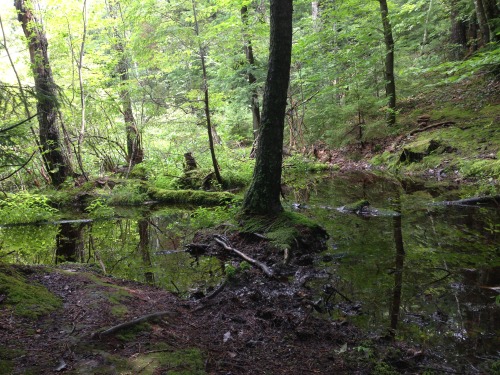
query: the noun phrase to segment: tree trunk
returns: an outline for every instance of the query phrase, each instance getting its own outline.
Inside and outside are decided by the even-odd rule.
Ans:
[[[53,77],[48,58],[48,44],[45,33],[42,26],[37,20],[32,12],[26,5],[24,0],[15,0],[15,6],[18,12],[18,19],[21,23],[23,30],[28,42],[30,57],[35,83],[35,89],[37,97],[37,109],[38,115],[40,144],[43,152],[43,156],[44,164],[54,186],[59,186],[72,174],[72,170],[69,159],[64,150],[60,138],[59,128],[60,124],[60,119],[58,111],[57,90]]]
[[[281,183],[283,138],[286,103],[290,74],[291,53],[292,45],[292,19],[293,7],[292,0],[270,0],[271,14],[270,51],[267,76],[264,94],[261,128],[259,132],[259,143],[256,154],[256,161],[251,185],[244,198],[242,210],[245,214],[275,215],[283,210],[280,200]]]
[[[251,107],[253,123],[253,130],[254,140],[257,139],[259,129],[261,120],[258,96],[257,90],[255,87],[256,79],[252,71],[255,66],[255,61],[253,53],[253,47],[247,32],[248,24],[248,10],[246,5],[241,8],[241,17],[243,22],[244,28],[244,38],[245,42],[244,49],[248,65],[248,69],[247,78],[249,83],[251,87]]]
[[[122,108],[122,112],[125,123],[127,162],[130,168],[142,162],[144,157],[144,152],[142,146],[141,138],[133,112],[131,95],[127,86],[129,79],[129,60],[125,51],[124,36],[120,35],[119,31],[115,26],[114,33],[117,41],[114,47],[119,55],[119,60],[116,69],[121,82],[120,97]],[[119,1],[109,1],[108,6],[108,12],[113,19],[118,19],[120,14]]]
[[[209,100],[208,79],[206,68],[205,54],[205,50],[200,41],[199,50],[202,68],[203,81],[204,87],[204,109],[206,120],[209,144],[214,171],[217,182],[222,186],[223,183],[216,157],[214,143],[214,139],[212,130],[210,110]],[[199,31],[196,8],[195,0],[192,0],[193,13],[195,25],[195,33],[198,38],[199,36]]]
[[[494,41],[499,41],[500,37],[497,34],[500,30],[499,31],[500,25],[500,11],[499,7],[496,2],[496,0],[482,0],[483,6],[484,11],[488,25],[490,37],[491,41],[496,42]]]
[[[396,121],[396,91],[394,71],[394,42],[391,25],[388,16],[388,8],[386,0],[379,0],[380,6],[386,50],[385,61],[385,85],[386,95],[388,102],[388,110],[386,122],[390,126],[394,125]]]
[[[490,42],[490,32],[488,24],[488,20],[487,20],[482,0],[474,0],[474,3],[476,15],[480,31],[481,31],[481,41],[480,45],[482,46]]]
[[[467,43],[467,25],[461,16],[460,11],[458,5],[458,0],[453,0],[450,5],[451,35],[450,34],[451,49],[450,58],[453,60],[461,60],[464,56],[466,51]]]

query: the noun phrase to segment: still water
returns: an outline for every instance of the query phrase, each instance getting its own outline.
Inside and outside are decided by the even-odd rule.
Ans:
[[[459,198],[460,191],[446,187],[430,189],[369,174],[356,173],[308,181],[289,195],[283,205],[317,220],[330,234],[328,249],[322,255],[320,265],[330,277],[311,284],[325,307],[325,313],[334,319],[349,320],[371,332],[374,337],[394,336],[443,356],[443,364],[473,366],[481,361],[499,358],[500,305],[500,207],[444,205],[438,202]],[[138,212],[133,210],[120,212],[121,218],[102,221],[76,220],[51,225],[0,227],[0,256],[3,261],[24,264],[53,264],[64,260],[94,264],[106,273],[156,285],[184,296],[218,283],[223,276],[223,265],[216,259],[205,257],[193,258],[183,251],[184,245],[192,241],[194,233],[192,209],[175,207]],[[370,212],[365,215],[344,212],[337,208],[366,198],[370,203]],[[83,217],[75,213],[70,219]]]

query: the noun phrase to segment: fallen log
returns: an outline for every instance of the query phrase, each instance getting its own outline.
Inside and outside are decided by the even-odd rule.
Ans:
[[[274,277],[274,273],[268,266],[263,263],[250,257],[242,252],[230,246],[229,245],[225,239],[221,236],[215,235],[213,239],[227,250],[235,253],[242,258],[248,262],[258,267],[269,277]]]

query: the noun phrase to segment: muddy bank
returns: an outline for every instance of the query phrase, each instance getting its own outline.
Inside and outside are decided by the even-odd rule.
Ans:
[[[32,315],[15,309],[20,302],[19,291],[0,285],[0,325],[2,329],[0,337],[2,374],[49,374],[53,373],[86,374],[296,374],[318,373],[322,374],[421,373],[425,370],[455,372],[430,352],[408,344],[393,341],[389,333],[382,337],[363,332],[343,319],[328,318],[327,304],[342,304],[345,310],[357,310],[357,303],[339,294],[331,276],[314,268],[319,254],[310,250],[307,255],[295,252],[286,265],[283,261],[284,251],[273,246],[268,239],[249,233],[232,232],[222,237],[225,243],[269,267],[274,273],[270,276],[219,244],[211,233],[200,233],[195,239],[197,244],[204,244],[203,251],[217,257],[226,267],[226,277],[216,288],[195,290],[189,299],[181,299],[171,293],[149,286],[105,276],[92,267],[78,264],[66,264],[57,268],[2,266],[1,273],[16,279],[21,290],[24,283],[43,286],[60,301],[51,309]],[[308,286],[313,282],[324,283],[324,294],[318,298]]]

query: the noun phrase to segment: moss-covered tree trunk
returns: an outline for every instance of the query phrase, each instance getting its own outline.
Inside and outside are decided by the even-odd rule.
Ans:
[[[271,12],[270,52],[267,77],[263,100],[263,106],[259,139],[256,155],[256,162],[251,185],[245,196],[242,209],[245,214],[275,215],[283,210],[280,200],[282,164],[283,134],[288,84],[289,86],[292,41],[292,17],[293,9],[292,0],[271,0],[270,6]]]
[[[48,42],[42,25],[35,17],[33,13],[24,0],[16,0],[15,4],[18,14],[18,19],[21,23],[24,34],[27,38],[33,75],[35,82],[35,88],[37,100],[37,108],[39,127],[39,140],[42,151],[44,164],[54,186],[58,186],[62,184],[68,176],[72,175],[72,169],[69,157],[66,153],[61,142],[59,129],[60,125],[60,118],[58,110],[57,89],[53,77],[49,62],[48,53]]]
[[[382,19],[384,37],[386,49],[385,62],[385,89],[388,102],[387,123],[390,126],[394,125],[396,121],[396,90],[394,70],[394,42],[391,24],[389,18],[387,0],[379,0]]]

